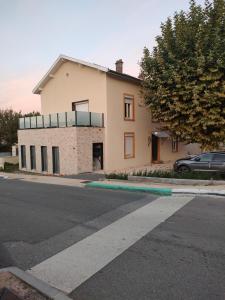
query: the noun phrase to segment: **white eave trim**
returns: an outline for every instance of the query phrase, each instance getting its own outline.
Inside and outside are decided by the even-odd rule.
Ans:
[[[44,76],[38,83],[35,87],[32,92],[35,94],[40,94],[41,91],[44,85],[52,78],[54,78],[54,72],[66,61],[68,61],[82,65],[92,68],[94,68],[103,72],[108,72],[109,70],[108,68],[95,64],[91,63],[81,60],[69,57],[64,55],[60,55],[48,71]]]

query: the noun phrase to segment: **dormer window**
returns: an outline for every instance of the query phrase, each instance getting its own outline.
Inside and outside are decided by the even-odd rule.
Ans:
[[[124,120],[127,120],[134,121],[134,97],[133,95],[129,95],[125,94],[124,97]]]

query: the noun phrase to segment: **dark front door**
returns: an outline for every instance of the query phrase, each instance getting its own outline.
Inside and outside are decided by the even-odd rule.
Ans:
[[[157,136],[153,135],[152,136],[152,161],[158,161],[159,157],[158,159],[158,149],[159,151],[158,146],[159,138]]]
[[[102,170],[103,168],[103,143],[93,143],[93,169],[94,171],[98,170]]]

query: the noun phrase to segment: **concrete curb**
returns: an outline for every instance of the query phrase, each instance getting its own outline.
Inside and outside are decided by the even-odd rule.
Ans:
[[[44,282],[38,279],[32,275],[16,267],[7,267],[9,268],[0,269],[0,272],[9,272],[29,285],[33,288],[35,289],[45,296],[53,300],[71,300],[71,299],[59,290],[50,286]]]
[[[181,185],[225,185],[225,179],[224,181],[220,180],[204,180],[186,179],[167,178],[153,177],[137,176],[133,176],[129,175],[128,178],[129,181],[143,182],[159,183],[163,183]]]
[[[123,184],[117,182],[117,184],[113,183],[112,184],[108,183],[100,182],[90,182],[85,185],[85,186],[90,187],[114,190],[123,190],[135,192],[144,192],[166,196],[174,194],[189,194],[204,195],[225,196],[225,190],[202,189],[194,188],[163,188],[140,186],[126,185],[123,181]]]
[[[189,194],[206,195],[223,196],[225,196],[225,190],[216,191],[214,190],[208,189],[210,190],[204,189],[190,189],[192,188],[186,189],[181,189],[177,188],[179,189],[172,189],[172,193],[175,194]]]
[[[101,182],[92,182],[88,183],[84,186],[90,187],[94,187],[106,189],[117,190],[122,190],[138,192],[144,192],[156,194],[160,195],[167,196],[172,194],[172,190],[169,188],[157,188],[141,186],[133,186],[118,184],[109,184]]]

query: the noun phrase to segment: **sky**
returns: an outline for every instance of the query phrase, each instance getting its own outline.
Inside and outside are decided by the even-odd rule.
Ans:
[[[175,11],[186,10],[189,5],[189,0],[0,0],[0,109],[11,108],[17,111],[27,112],[40,109],[40,95],[32,95],[32,90],[57,58],[61,54],[84,60],[114,69],[116,60],[122,58],[124,62],[124,72],[137,77],[140,69],[138,63],[141,59],[143,50],[146,45],[151,51],[155,44],[155,37],[160,34],[160,24],[166,20],[168,16],[172,16]],[[204,0],[197,0],[197,3],[203,4]]]

